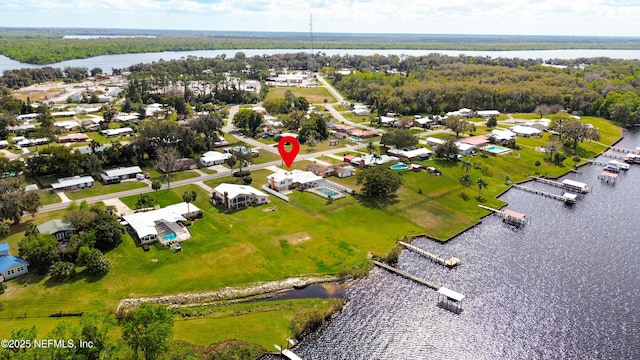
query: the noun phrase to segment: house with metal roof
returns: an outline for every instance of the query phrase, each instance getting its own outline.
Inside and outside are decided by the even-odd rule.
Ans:
[[[142,173],[141,167],[137,166],[132,166],[130,167],[123,167],[114,169],[106,170],[100,175],[101,179],[104,184],[109,184],[118,183],[124,180],[135,177],[137,173]]]
[[[92,187],[95,180],[90,176],[73,176],[75,177],[70,177],[58,179],[58,182],[50,185],[55,190],[66,191],[80,189],[90,187]]]
[[[212,195],[211,202],[217,205],[219,205],[232,210],[244,208],[253,205],[259,205],[268,203],[269,199],[268,195],[250,186],[223,183],[215,187]]]
[[[5,280],[7,280],[28,273],[28,262],[23,259],[22,258],[10,255],[9,250],[9,245],[6,243],[0,243],[0,284]]]
[[[37,226],[38,231],[42,234],[48,234],[52,235],[59,241],[68,241],[77,231],[71,224],[59,219],[54,219]]]
[[[215,151],[210,151],[203,154],[199,160],[200,166],[206,167],[223,164],[232,156],[230,153],[223,153]]]

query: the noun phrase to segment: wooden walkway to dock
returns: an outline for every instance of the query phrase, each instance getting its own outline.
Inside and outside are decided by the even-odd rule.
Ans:
[[[518,189],[519,189],[532,193],[545,196],[554,199],[559,200],[564,202],[566,200],[564,196],[550,193],[543,191],[531,188],[521,185],[517,184],[513,184],[512,186]]]
[[[442,286],[428,281],[415,276],[386,264],[375,260],[371,260],[373,264],[374,264],[389,271],[414,281],[418,283],[422,284],[435,290],[439,290]]]
[[[532,176],[530,176],[531,179],[535,181],[543,183],[547,185],[553,186],[559,188],[565,188],[565,186],[563,183],[548,179]]]
[[[589,160],[588,162],[593,165],[603,166],[607,166],[608,164],[608,162],[604,162],[596,160]]]
[[[613,147],[613,146],[608,149],[617,152],[625,153],[640,154],[640,151],[636,150],[629,149],[617,147]]]
[[[460,259],[455,257],[451,257],[447,259],[445,259],[432,253],[420,248],[402,241],[398,241],[399,244],[435,262],[441,265],[446,266],[452,268],[458,265],[461,261]]]
[[[609,152],[605,152],[601,154],[602,156],[615,159],[623,160],[625,159],[625,155],[620,155]]]

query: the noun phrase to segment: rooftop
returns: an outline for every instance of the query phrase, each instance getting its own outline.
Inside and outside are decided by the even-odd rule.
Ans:
[[[54,234],[60,231],[72,230],[72,225],[59,219],[54,219],[37,226],[38,231],[42,234],[48,233],[50,234]]]
[[[232,199],[236,197],[241,195],[245,195],[249,194],[259,196],[268,197],[268,195],[250,186],[223,183],[214,188],[214,191],[222,194],[227,193],[228,198]]]

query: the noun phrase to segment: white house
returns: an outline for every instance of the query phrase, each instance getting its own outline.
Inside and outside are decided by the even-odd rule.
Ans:
[[[121,122],[133,121],[138,120],[140,116],[137,114],[117,114],[113,119],[114,121]]]
[[[428,137],[426,140],[427,144],[428,145],[433,147],[439,145],[444,144],[445,141],[442,139],[432,137]]]
[[[399,160],[399,158],[395,156],[390,156],[383,154],[379,155],[367,155],[360,157],[355,157],[350,160],[351,165],[361,168],[369,167],[376,165],[381,165],[390,162]]]
[[[295,188],[304,189],[317,186],[323,179],[321,176],[316,175],[309,171],[294,170],[286,173],[274,173],[268,176],[267,177],[269,187],[274,190],[279,191],[286,191]]]
[[[126,135],[130,135],[134,133],[133,129],[129,127],[124,127],[126,128],[122,128],[110,129],[102,130],[101,133],[102,134],[108,137],[122,136]]]
[[[195,216],[201,210],[194,205],[183,202],[159,209],[146,212],[140,212],[127,215],[123,215],[123,218],[134,232],[142,245],[158,241],[162,244],[166,245],[174,241],[183,241],[191,238],[191,235],[186,227],[181,226],[178,222],[184,222],[189,217]]]
[[[457,148],[460,155],[466,156],[471,155],[476,146],[462,142],[456,142],[455,144]]]
[[[478,115],[478,116],[483,118],[488,119],[492,117],[497,117],[501,114],[500,113],[498,110],[480,110],[475,113]]]
[[[511,140],[515,137],[515,133],[509,130],[507,130],[493,129],[490,136],[494,138],[495,140],[499,142],[503,142]]]
[[[210,151],[203,154],[199,160],[200,166],[206,167],[223,164],[232,156],[230,153],[222,153],[215,151]]]
[[[63,191],[80,189],[89,187],[93,187],[94,179],[90,176],[76,176],[72,177],[58,179],[58,182],[51,185],[54,190],[61,190]]]
[[[419,148],[411,150],[405,150],[392,148],[392,149],[387,150],[387,154],[400,158],[412,159],[417,158],[421,160],[425,160],[429,158],[432,152],[430,150],[423,148]]]
[[[238,209],[250,206],[251,205],[259,205],[268,203],[269,199],[268,195],[250,186],[222,183],[213,189],[212,202],[223,206],[228,209]]]
[[[525,137],[540,136],[542,132],[539,130],[535,128],[527,126],[517,125],[510,128],[510,130],[518,136]]]
[[[2,243],[0,246],[0,283],[6,280],[28,273],[28,262],[19,257],[13,256],[9,254],[9,245],[6,243]]]
[[[124,167],[102,171],[104,172],[100,175],[102,180],[104,184],[118,183],[123,180],[125,180],[136,176],[136,174],[143,172],[139,166],[133,166],[131,167]]]

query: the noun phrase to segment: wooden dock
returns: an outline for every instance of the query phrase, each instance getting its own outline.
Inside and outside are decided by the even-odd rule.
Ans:
[[[543,191],[531,188],[521,185],[517,184],[513,184],[512,186],[518,189],[519,189],[532,193],[544,196],[550,198],[562,201],[564,202],[566,200],[564,196],[550,193]]]
[[[601,166],[606,166],[609,164],[606,162],[604,162],[596,160],[589,160],[588,162],[591,164]]]
[[[458,265],[461,261],[460,259],[455,257],[451,257],[447,259],[445,259],[432,253],[420,248],[402,241],[398,241],[399,244],[439,264],[445,266],[452,268]]]
[[[598,175],[598,180],[599,178],[602,182],[606,182],[608,184],[615,184],[618,178],[618,174],[606,171],[603,171],[602,173]]]
[[[483,205],[477,205],[480,207],[493,212],[502,216],[503,221],[509,224],[516,226],[520,226],[524,225],[527,221],[526,215],[507,209],[504,210],[504,211],[496,209]]]
[[[530,176],[531,179],[535,181],[543,183],[547,185],[553,186],[559,188],[565,188],[565,186],[563,183],[548,179],[532,176]]]
[[[640,154],[640,151],[636,150],[629,149],[617,147],[613,147],[612,145],[609,150],[617,152],[624,153]]]
[[[414,281],[418,283],[422,284],[435,290],[439,290],[442,286],[428,281],[415,276],[386,264],[375,260],[371,260],[373,264],[374,264],[389,271]]]
[[[282,355],[291,360],[303,360],[299,356],[288,349],[283,349],[278,345],[274,345],[274,346]]]
[[[602,156],[615,159],[621,160],[625,160],[626,156],[624,155],[615,154],[610,152],[605,152],[600,155]]]

